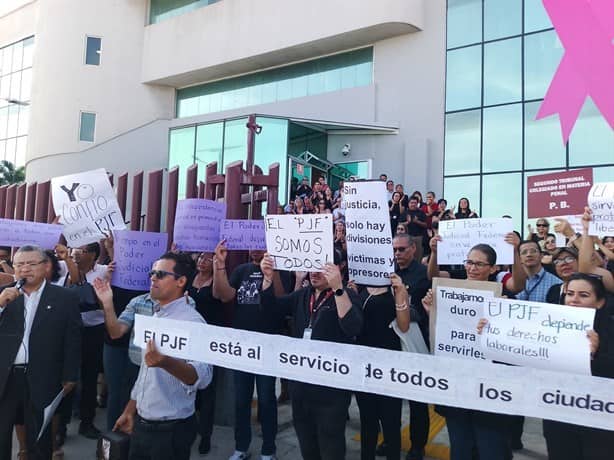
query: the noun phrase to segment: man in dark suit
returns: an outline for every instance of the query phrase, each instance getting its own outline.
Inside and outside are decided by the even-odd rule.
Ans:
[[[74,386],[78,378],[80,359],[81,322],[78,304],[78,295],[70,290],[52,285],[46,281],[45,275],[49,259],[41,248],[34,246],[23,246],[15,254],[13,262],[16,279],[24,282],[21,288],[12,287],[2,290],[0,297],[0,459],[9,459],[11,455],[12,432],[15,419],[20,412],[25,420],[29,460],[49,460],[52,456],[52,446],[51,431],[49,425],[37,443],[37,438],[43,422],[43,411],[62,390],[66,395]]]

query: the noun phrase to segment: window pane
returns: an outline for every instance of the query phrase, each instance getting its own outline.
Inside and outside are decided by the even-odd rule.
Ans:
[[[85,63],[89,65],[100,65],[101,42],[101,38],[95,37],[86,37],[86,54]]]
[[[0,160],[4,160],[5,159],[6,141],[4,140],[0,140]]]
[[[14,137],[17,135],[18,123],[19,106],[13,104],[8,107],[8,118],[7,137]]]
[[[558,37],[554,31],[548,31],[546,32],[525,36],[525,100],[544,98],[551,81],[560,62],[564,51]]]
[[[186,175],[185,170],[194,163],[195,127],[187,127],[189,128],[171,129],[169,137],[169,160],[168,165],[170,170],[177,166],[180,168],[178,189],[179,191],[178,197],[181,199],[185,197]]]
[[[82,141],[94,142],[96,115],[95,113],[81,112],[80,133],[79,139]]]
[[[532,31],[541,30],[552,27],[552,24],[546,11],[543,5],[543,0],[525,0],[525,9],[524,13],[525,29],[525,33],[532,32]]]
[[[521,38],[517,38],[488,44],[484,45],[484,105],[490,105],[511,102],[520,101],[521,97]]]
[[[614,131],[607,123],[604,118],[590,98],[587,98],[586,102],[577,121],[570,137],[569,145],[570,155],[570,166],[575,166],[593,164],[606,164],[614,162]]]
[[[24,40],[23,43],[24,49],[23,47],[24,52],[23,57],[23,68],[27,68],[32,66],[33,62],[34,46],[34,36]]]
[[[484,40],[491,40],[520,34],[522,25],[522,0],[484,0]]]
[[[23,136],[28,134],[29,123],[30,111],[30,106],[20,106],[19,111],[19,115],[17,133],[18,136]]]
[[[227,121],[225,124],[224,143],[223,162],[223,172],[225,173],[227,165],[233,162],[240,160],[245,161],[247,153],[247,127],[246,129],[247,118],[243,118],[237,120]]]
[[[450,48],[476,43],[482,41],[481,30],[482,32],[482,0],[448,0],[447,27],[447,47]]]
[[[27,136],[17,137],[16,143],[15,162],[15,167],[24,166],[25,164],[26,156],[27,140]]]
[[[614,181],[614,166],[610,167],[603,167],[593,168],[593,183],[602,182],[610,182]]]
[[[473,176],[469,176],[444,179],[444,197],[447,201],[449,207],[455,206],[455,213],[458,209],[458,201],[462,198],[468,198],[470,205],[470,209],[481,215],[479,207],[480,199],[480,177],[477,175]]]
[[[4,48],[3,58],[1,64],[1,74],[6,75],[12,72],[12,66],[13,46],[9,46]]]
[[[22,77],[21,82],[21,92],[19,98],[20,101],[30,101],[31,95],[32,72],[32,68],[28,68],[30,69],[25,70],[21,73]]]
[[[11,138],[6,141],[6,148],[5,159],[13,163],[15,163],[15,155],[17,140],[16,138]]]
[[[16,72],[12,74],[11,73],[10,84],[9,98],[13,100],[19,100],[20,95],[21,91],[21,72]]]
[[[475,111],[461,112],[446,115],[445,158],[445,174],[448,175],[474,173],[478,173],[480,168],[480,130],[481,118],[480,109]]]
[[[4,108],[0,108],[0,139],[5,139],[7,136],[8,113],[8,107],[2,107]]]
[[[525,169],[539,169],[546,168],[565,167],[566,161],[566,148],[562,141],[560,125],[558,117],[553,116],[544,118],[540,120],[535,120],[537,112],[542,101],[525,104]]]
[[[256,136],[255,145],[255,163],[262,169],[264,174],[268,174],[268,169],[270,165],[277,162],[280,166],[279,184],[287,184],[287,169],[288,121],[284,119],[257,117],[257,123],[262,126],[262,132]],[[285,203],[287,191],[286,187],[279,186],[279,203]]]
[[[9,98],[10,91],[10,87],[11,75],[6,75],[0,78],[0,107],[8,105],[7,99]]]
[[[447,52],[446,105],[446,110],[451,111],[477,107],[481,106],[481,45]]]
[[[23,41],[19,41],[13,45],[13,57],[12,68],[13,72],[22,69],[23,57]]]
[[[522,169],[522,104],[514,104],[510,105],[484,109],[483,136],[483,172],[495,172],[508,170],[518,170]]]
[[[196,154],[195,161],[199,166],[199,170],[204,171],[205,166],[212,162],[218,162],[218,169],[222,162],[223,140],[223,135],[224,123],[222,122],[209,124],[201,125],[197,127],[196,140]]]
[[[521,173],[507,174],[483,175],[482,206],[482,217],[489,217],[493,218],[505,215],[510,215],[514,222],[514,228],[520,232],[522,228],[521,213],[522,193],[522,177]]]

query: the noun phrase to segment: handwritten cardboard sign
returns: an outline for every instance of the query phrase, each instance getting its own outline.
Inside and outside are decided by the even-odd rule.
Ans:
[[[485,357],[480,345],[480,339],[477,333],[477,325],[482,315],[484,301],[501,295],[502,285],[496,282],[476,281],[441,278],[433,278],[433,285],[434,302],[429,315],[431,350],[435,355],[452,357],[464,359],[484,360]]]
[[[45,249],[53,249],[57,243],[62,232],[62,226],[58,225],[8,219],[0,219],[0,246],[8,246],[17,247],[30,244],[39,246]]]
[[[344,186],[343,203],[345,210],[346,235],[349,277],[357,283],[375,286],[390,285],[389,274],[394,272],[394,258],[393,254],[389,212],[387,204],[387,194],[384,181],[365,181],[363,182],[349,182]]]
[[[264,222],[260,220],[235,220],[225,219],[221,221],[219,240],[226,240],[226,247],[230,250],[266,250],[266,242],[264,226]]]
[[[564,306],[510,299],[492,299],[484,301],[484,317],[490,322],[484,327],[481,338],[481,347],[486,358],[511,364],[587,375],[591,375],[589,341],[586,335],[588,330],[592,329],[595,313],[595,309]]]
[[[179,200],[177,204],[174,227],[174,241],[178,249],[182,251],[189,251],[193,252],[206,251],[210,252],[214,250],[219,241],[220,229],[221,220],[225,218],[226,212],[226,204],[204,199],[186,199],[184,200]]]
[[[601,237],[614,236],[614,182],[608,182],[606,183],[598,183],[594,184],[589,193],[588,198],[588,205],[592,211],[593,217],[589,229],[589,234]]]
[[[154,262],[166,251],[168,242],[168,235],[164,233],[129,231],[114,231],[114,251],[115,269],[112,277],[111,284],[118,287],[131,290],[144,291],[150,290],[150,278],[148,274]]]
[[[514,259],[514,249],[512,245],[504,241],[506,234],[513,231],[513,219],[501,218],[482,218],[478,219],[448,220],[439,222],[439,233],[443,240],[438,243],[437,256],[437,261],[439,265],[462,264],[471,248],[477,244],[487,244],[493,247],[497,254],[497,264],[512,264]]]
[[[562,216],[577,214],[582,214],[586,203],[586,197],[593,183],[593,168],[585,168],[576,170],[544,174],[527,177],[527,210],[528,218],[536,218]]]
[[[326,263],[333,263],[333,237],[332,214],[307,214],[303,215],[267,215],[265,219],[266,245],[268,253],[274,258],[276,269],[290,271],[302,271],[317,272],[321,271]]]
[[[56,177],[51,180],[51,190],[54,209],[64,227],[63,232],[69,246],[76,247],[99,241],[114,230],[122,230],[126,228],[118,203],[104,168],[90,171]]]

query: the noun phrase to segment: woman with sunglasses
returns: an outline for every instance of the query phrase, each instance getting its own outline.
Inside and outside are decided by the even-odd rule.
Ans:
[[[602,281],[597,276],[581,273],[575,273],[569,277],[565,286],[561,303],[573,308],[592,308],[597,310],[595,316],[593,327],[587,334],[587,346],[590,346],[591,356],[591,375],[608,378],[614,378],[614,362],[612,358],[614,351],[614,321],[608,308],[604,308],[609,297]],[[543,420],[543,431],[546,442],[549,460],[608,460],[612,458],[612,446],[614,446],[614,431],[610,431],[549,420]]]
[[[471,460],[477,452],[479,459],[490,460],[504,460],[512,458],[510,442],[510,417],[506,415],[486,412],[469,409],[446,407],[438,407],[437,411],[446,417],[451,451],[451,460]],[[471,248],[464,263],[468,280],[477,281],[488,281],[497,271],[496,259],[497,255],[494,249],[486,244],[479,244]],[[526,275],[522,269],[517,250],[521,240],[515,233],[511,232],[505,236],[505,241],[514,246],[514,264],[512,268],[512,274],[503,282],[504,288],[512,292],[518,292],[523,289]],[[440,271],[436,263],[438,242],[443,240],[439,235],[430,240],[431,256],[429,263],[429,277],[450,277],[447,272]],[[425,311],[429,312],[433,303],[433,293],[430,289],[422,301]]]
[[[199,253],[196,263],[196,271],[192,283],[188,288],[188,295],[195,301],[197,310],[209,325],[224,325],[224,316],[223,303],[213,296],[213,253],[209,252]],[[215,409],[215,402],[217,370],[214,366],[212,382],[204,389],[197,392],[196,407],[199,412],[198,425],[198,431],[201,437],[198,449],[201,455],[205,455],[210,451]]]
[[[535,233],[533,228],[529,223],[528,228],[528,234],[527,239],[537,242],[543,250],[545,241],[548,236],[550,225],[549,221],[546,219],[537,219],[536,225],[537,233]]]
[[[544,241],[544,245],[541,249],[542,258],[541,256],[541,263],[545,270],[551,273],[556,275],[556,271],[553,262],[553,255],[557,248],[556,245],[556,237],[553,233],[548,233]]]

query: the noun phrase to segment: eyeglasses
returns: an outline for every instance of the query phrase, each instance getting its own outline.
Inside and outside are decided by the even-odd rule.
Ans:
[[[524,255],[523,256],[527,255],[531,255],[539,253],[540,251],[534,248],[530,248],[520,251],[520,255]]]
[[[559,259],[555,259],[552,263],[556,266],[563,264],[569,264],[575,261],[577,259],[571,256],[566,256],[566,257]]]
[[[549,227],[549,224],[541,223],[537,223],[536,226],[539,227]]]
[[[407,247],[397,247],[393,248],[393,250],[394,253],[399,252],[403,252],[407,250],[409,248]]]
[[[40,260],[42,261],[34,262],[22,262],[14,263],[14,268],[20,269],[21,268],[28,267],[32,268],[36,266],[45,262],[45,260]]]
[[[467,259],[468,260],[464,260],[464,264],[469,267],[473,267],[472,266],[479,268],[480,269],[493,265],[488,263],[479,261],[475,261]]]
[[[183,275],[178,275],[178,274],[161,270],[150,270],[148,274],[149,278],[154,277],[159,280],[164,278],[169,275],[174,277],[176,279],[180,278]]]

